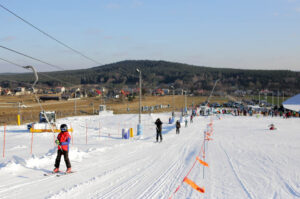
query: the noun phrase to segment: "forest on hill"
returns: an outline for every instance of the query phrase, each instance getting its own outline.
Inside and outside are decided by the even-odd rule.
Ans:
[[[49,87],[62,86],[70,87],[76,85],[95,85],[104,86],[108,88],[114,88],[133,87],[137,84],[139,76],[136,70],[138,68],[142,71],[143,87],[150,88],[165,88],[173,85],[177,88],[189,89],[190,91],[201,89],[206,90],[210,90],[213,86],[215,80],[220,79],[217,89],[220,90],[230,92],[238,89],[243,90],[256,90],[267,89],[272,91],[283,90],[286,92],[296,93],[300,92],[300,72],[296,72],[287,70],[247,70],[223,68],[215,68],[199,66],[163,61],[139,60],[129,60],[86,69],[49,72],[39,73],[39,86],[45,86]],[[32,73],[24,73],[22,74],[0,74],[0,86],[7,87],[23,86],[34,81]]]

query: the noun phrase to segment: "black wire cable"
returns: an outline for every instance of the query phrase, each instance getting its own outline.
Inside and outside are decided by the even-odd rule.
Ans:
[[[68,84],[72,86],[75,86],[75,84],[69,82],[63,81],[59,79],[52,77],[43,73],[40,73],[38,74],[48,78],[58,81],[62,83]],[[15,63],[6,59],[0,57],[0,60],[4,61],[11,64],[19,67],[23,69],[30,70],[25,68],[21,65],[16,63]],[[25,84],[27,84],[26,82]]]
[[[71,47],[57,39],[52,36],[44,31],[35,26],[31,23],[19,16],[7,8],[5,7],[1,4],[0,3],[0,7],[2,7],[2,8],[10,13],[21,20],[25,23],[37,30],[46,36],[60,44],[74,52],[91,61],[97,64],[102,65],[102,64],[95,60],[85,55],[79,51],[74,49],[74,48]]]
[[[4,46],[0,45],[0,48],[3,48],[4,49],[15,53],[26,57],[34,60],[45,64],[50,66],[56,68],[56,69],[65,70],[65,69],[59,66],[54,65],[49,63],[33,57],[17,51]]]

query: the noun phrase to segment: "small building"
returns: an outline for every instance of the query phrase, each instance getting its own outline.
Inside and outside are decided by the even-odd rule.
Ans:
[[[246,95],[246,91],[242,90],[236,90],[235,92],[234,90],[234,95],[237,96],[245,96]]]
[[[61,97],[59,96],[40,96],[40,100],[42,101],[46,101],[53,100],[57,101],[61,100]]]
[[[16,92],[23,92],[24,93],[26,89],[24,88],[26,87],[18,87],[13,90]]]
[[[170,90],[168,89],[162,89],[164,94],[165,95],[169,95],[170,94]]]
[[[13,95],[10,89],[4,89],[3,92],[4,95]]]
[[[66,91],[65,87],[56,87],[55,89],[56,93],[64,93]]]

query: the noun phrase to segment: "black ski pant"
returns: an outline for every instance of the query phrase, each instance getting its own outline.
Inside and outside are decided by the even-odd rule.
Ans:
[[[160,136],[160,141],[162,141],[162,135],[161,130],[157,130],[156,141],[157,141],[157,143]]]
[[[60,150],[60,148],[57,152],[57,155],[55,163],[55,168],[59,168],[60,164],[61,157],[63,154],[64,158],[66,165],[67,168],[71,168],[71,165],[68,154],[68,151]]]
[[[179,134],[180,133],[180,129],[178,128],[176,128],[176,134]]]

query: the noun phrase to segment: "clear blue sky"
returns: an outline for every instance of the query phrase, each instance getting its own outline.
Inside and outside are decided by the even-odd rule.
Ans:
[[[300,0],[145,0],[47,0],[1,0],[0,3],[38,27],[67,44],[103,64],[132,59],[138,60],[143,59],[172,61],[204,66],[249,69],[287,69],[300,71]],[[8,47],[59,66],[65,69],[75,69],[93,67],[97,64],[83,58],[51,40],[18,19],[0,7],[0,45]],[[0,58],[4,58],[22,65],[34,65],[40,71],[55,70],[49,66],[33,61],[0,48]],[[0,72],[23,72],[23,70],[0,60]]]

